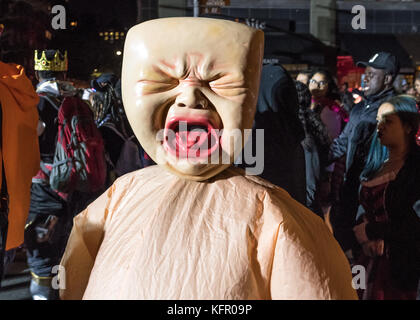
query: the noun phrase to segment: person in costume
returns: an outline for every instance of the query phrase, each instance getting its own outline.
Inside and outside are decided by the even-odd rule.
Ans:
[[[157,164],[122,176],[102,195],[77,216],[61,264],[60,281],[66,284],[60,291],[61,299],[356,299],[350,268],[345,256],[322,220],[296,201],[283,189],[231,165],[246,141],[245,129],[251,129],[255,112],[263,57],[263,32],[232,21],[202,18],[164,18],[145,22],[132,28],[127,35],[124,52],[122,79],[123,101],[131,127],[145,150]]]
[[[78,91],[71,83],[66,81],[66,73],[68,69],[68,62],[67,51],[63,54],[58,50],[49,50],[35,51],[35,66],[36,76],[39,81],[36,91],[40,98],[38,106],[40,131],[39,140],[39,146],[41,157],[41,163],[39,171],[32,179],[31,196],[29,215],[25,229],[25,242],[27,250],[27,260],[32,276],[30,288],[33,299],[38,300],[58,299],[58,291],[51,288],[53,276],[52,268],[59,264],[67,240],[70,232],[73,212],[83,210],[91,195],[82,193],[73,194],[58,192],[52,189],[49,183],[49,175],[54,156],[58,131],[58,110],[64,98],[78,95]],[[77,201],[72,201],[70,197],[75,197]]]
[[[26,75],[23,67],[12,63],[5,63],[0,60],[0,119],[1,123],[0,162],[1,199],[0,212],[0,280],[3,272],[3,257],[6,256],[6,263],[11,261],[16,248],[22,245],[24,240],[24,229],[29,210],[31,178],[39,168],[39,153],[37,129],[38,119],[38,114],[36,106],[39,100],[31,82]],[[4,27],[0,24],[0,37]]]
[[[111,73],[105,73],[90,82],[92,86],[96,91],[93,101],[93,110],[95,114],[95,120],[103,138],[107,155],[107,180],[106,185],[109,186],[114,182],[116,178],[124,174],[144,167],[144,153],[133,132],[129,124],[123,107],[121,93],[121,80]],[[128,148],[132,151],[127,152]]]

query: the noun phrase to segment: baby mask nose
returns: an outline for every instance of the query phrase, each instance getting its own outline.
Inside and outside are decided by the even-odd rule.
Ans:
[[[208,101],[206,97],[205,97],[197,87],[193,86],[184,86],[180,95],[178,95],[175,102],[176,106],[181,107],[186,107],[192,109],[207,109],[208,105]]]

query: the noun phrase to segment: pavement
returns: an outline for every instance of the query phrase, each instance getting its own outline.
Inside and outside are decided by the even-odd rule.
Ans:
[[[29,289],[31,277],[29,269],[26,262],[26,253],[24,249],[18,249],[13,263],[9,267],[2,281],[2,286],[0,289],[0,300],[32,300]]]

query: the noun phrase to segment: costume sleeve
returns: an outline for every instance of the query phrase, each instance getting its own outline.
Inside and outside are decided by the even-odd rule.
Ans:
[[[61,272],[64,271],[65,285],[65,289],[60,289],[60,298],[66,300],[77,300],[82,299],[83,295],[88,283],[91,271],[94,265],[95,260],[103,239],[105,222],[107,217],[110,195],[114,186],[113,186],[90,205],[83,211],[74,218],[74,224],[67,245],[66,249],[60,264],[64,269],[60,270],[60,277],[62,277]]]
[[[352,275],[349,263],[339,245],[323,221],[309,210],[291,200],[287,210],[283,205],[284,210],[290,211],[279,225],[274,249],[270,285],[271,299],[302,300],[357,299],[356,293],[352,286]]]

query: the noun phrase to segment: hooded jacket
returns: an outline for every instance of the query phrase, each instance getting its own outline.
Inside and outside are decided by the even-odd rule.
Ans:
[[[31,180],[39,168],[40,159],[37,133],[38,115],[37,106],[39,99],[33,87],[31,82],[26,76],[22,66],[0,62],[0,100],[2,111],[2,144],[1,157],[4,161],[5,174],[7,183],[7,188],[9,195],[9,220],[6,245],[6,250],[12,249],[22,244],[24,239],[24,229],[29,209]]]
[[[264,168],[260,176],[274,184],[280,186],[290,193],[293,198],[303,204],[306,204],[306,195],[305,158],[301,142],[305,137],[305,133],[298,116],[299,107],[297,93],[293,79],[282,66],[274,64],[266,64],[262,69],[259,94],[253,127],[252,142],[254,147],[256,145],[255,136],[256,138],[255,130],[264,129]]]
[[[412,290],[416,290],[420,275],[420,168],[419,164],[420,160],[420,147],[414,146],[410,152],[403,166],[397,175],[395,180],[391,181],[388,186],[385,193],[385,206],[388,216],[388,220],[381,222],[369,222],[366,226],[366,234],[370,240],[384,239],[389,248],[390,270],[394,286],[404,289]]]

